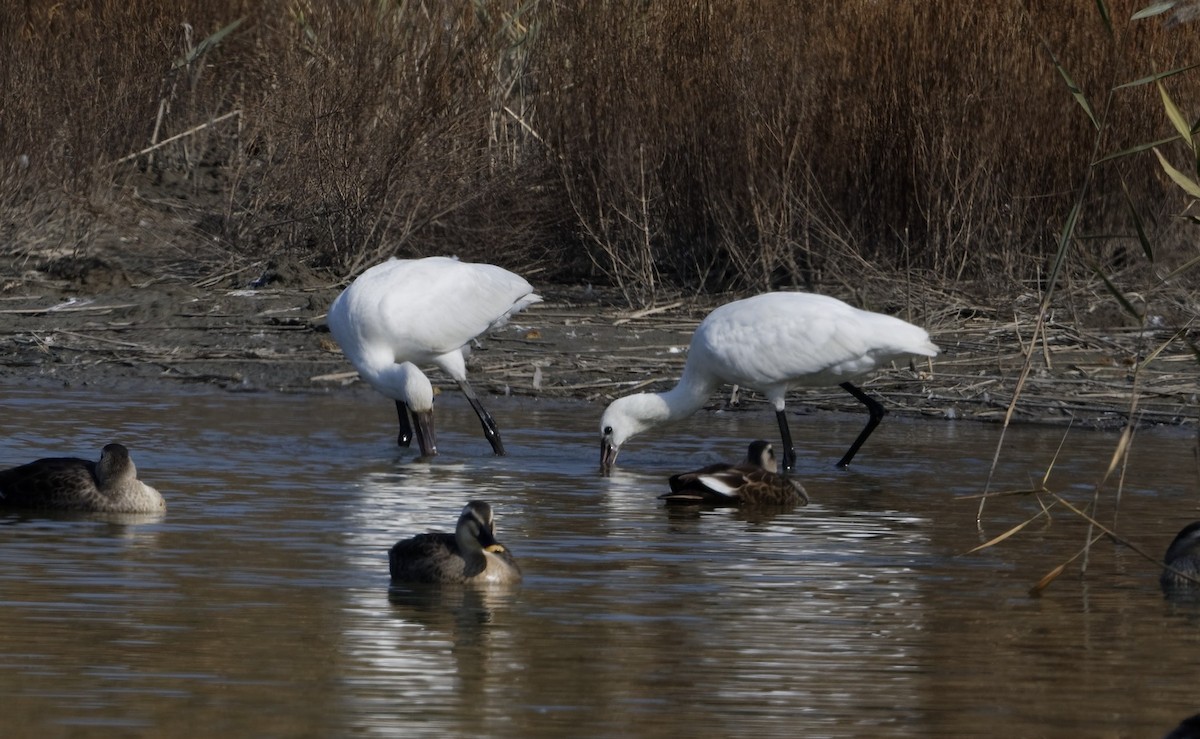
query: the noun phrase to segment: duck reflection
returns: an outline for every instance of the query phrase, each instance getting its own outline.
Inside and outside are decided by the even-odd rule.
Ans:
[[[419,583],[390,584],[388,591],[388,600],[392,607],[393,615],[420,624],[428,629],[454,636],[456,644],[462,642],[479,643],[483,641],[485,628],[497,622],[497,614],[512,607],[516,600],[520,586],[515,584],[500,584],[484,586],[466,587]]]
[[[779,517],[791,513],[797,508],[797,504],[760,505],[733,507],[723,504],[704,503],[682,504],[664,505],[662,509],[668,521],[674,523],[692,520],[698,520],[707,515],[725,515],[736,521],[752,524],[764,524],[772,522]]]

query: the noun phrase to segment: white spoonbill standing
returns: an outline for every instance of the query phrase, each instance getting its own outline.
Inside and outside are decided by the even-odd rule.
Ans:
[[[692,338],[683,374],[674,389],[661,393],[641,393],[617,399],[608,406],[601,419],[601,470],[610,472],[622,445],[631,437],[656,426],[686,418],[702,407],[716,388],[725,383],[751,388],[763,394],[774,406],[782,440],[784,473],[794,470],[795,453],[785,412],[785,394],[793,388],[838,385],[865,404],[870,414],[869,422],[837,465],[846,467],[886,413],[882,405],[850,382],[891,361],[916,355],[932,357],[940,352],[925,330],[892,316],[860,310],[832,297],[798,292],[774,292],[736,301],[713,310],[699,325]]]
[[[496,455],[505,455],[497,426],[467,381],[465,358],[472,340],[491,329],[503,325],[514,314],[542,300],[525,279],[495,265],[463,262],[443,256],[418,259],[392,259],[366,270],[334,300],[327,317],[331,333],[362,378],[381,393],[395,401],[400,426],[398,445],[410,446],[414,424],[422,456],[437,455],[432,416],[433,393],[431,384],[418,366],[437,366],[455,380],[482,423],[484,434]]]

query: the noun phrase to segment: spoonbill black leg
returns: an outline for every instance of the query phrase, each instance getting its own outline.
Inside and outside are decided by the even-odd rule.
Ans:
[[[794,469],[795,461],[795,453],[785,410],[777,410],[776,414],[780,432],[783,450],[783,475],[791,473]]]
[[[860,448],[887,413],[887,409],[856,386],[849,382],[840,383],[841,387],[856,398],[866,406],[869,412],[869,418],[867,424],[846,453],[836,465],[841,468],[847,467]]]
[[[461,390],[467,398],[478,417],[482,425],[484,436],[490,444],[496,456],[506,456],[505,452],[496,423],[491,415],[483,406],[481,402],[469,384],[464,380],[459,380],[458,384]]]
[[[399,431],[397,441],[398,445],[404,447],[410,447],[413,436],[413,432],[410,419],[408,407],[403,401],[396,400],[395,404],[397,411],[399,423]]]

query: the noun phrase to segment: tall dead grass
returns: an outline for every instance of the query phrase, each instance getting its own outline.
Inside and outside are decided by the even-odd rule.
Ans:
[[[1083,257],[1070,266],[1082,273],[1098,263],[1119,280],[1149,274],[1133,234],[1123,189],[1159,240],[1156,259],[1167,265],[1188,259],[1194,247],[1169,227],[1185,202],[1149,154],[1092,163],[1097,132],[1066,91],[1049,52],[1094,101],[1133,78],[1199,61],[1200,39],[1191,28],[1128,20],[1138,2],[1112,2],[1113,33],[1097,22],[1095,2],[974,3],[852,0],[838,4],[757,0],[736,3],[530,0],[307,2],[303,0],[62,3],[30,0],[0,23],[0,201],[6,248],[35,257],[56,229],[80,252],[121,203],[190,224],[174,238],[217,243],[233,258],[297,260],[347,275],[389,254],[453,253],[541,273],[544,279],[585,279],[618,284],[631,302],[651,303],[659,292],[887,282],[900,274],[994,297],[1045,274],[1084,176],[1093,178],[1078,223]],[[1153,88],[1138,87],[1112,94],[1101,151],[1108,153],[1171,135]],[[1200,75],[1181,74],[1166,81],[1177,101],[1200,102]]]

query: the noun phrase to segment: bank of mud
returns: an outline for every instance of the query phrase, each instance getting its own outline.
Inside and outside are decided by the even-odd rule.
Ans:
[[[324,320],[326,309],[341,288],[312,275],[282,275],[269,271],[200,279],[99,269],[64,275],[9,266],[0,285],[0,386],[100,386],[118,393],[131,385],[201,383],[233,391],[342,392],[358,381],[328,333]],[[862,387],[881,398],[892,412],[956,419],[1001,420],[1019,383],[1022,391],[1014,420],[1113,428],[1124,424],[1131,408],[1140,423],[1196,424],[1200,375],[1186,336],[1171,342],[1161,354],[1154,351],[1178,333],[1169,328],[1149,329],[1099,325],[1086,330],[1052,321],[1026,380],[1019,380],[1032,333],[1036,296],[1026,295],[1013,304],[992,310],[962,305],[922,309],[914,320],[927,328],[943,353],[936,359],[888,369],[863,380]],[[537,285],[545,300],[478,341],[469,360],[470,379],[480,393],[581,400],[598,405],[633,391],[666,389],[680,374],[692,330],[710,309],[734,296],[667,298],[651,309],[631,310],[611,293],[584,286]],[[859,403],[835,386],[795,393],[791,408],[861,411]],[[433,370],[430,377],[440,389],[453,389],[450,379]],[[762,400],[742,394],[739,405],[753,408]],[[728,404],[729,395],[713,396],[713,407]]]

